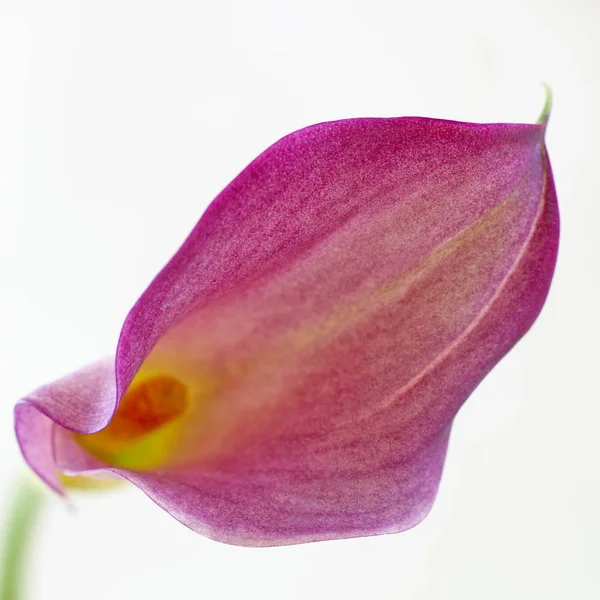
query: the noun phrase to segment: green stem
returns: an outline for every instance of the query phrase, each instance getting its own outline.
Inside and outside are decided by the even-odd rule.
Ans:
[[[4,545],[0,559],[0,600],[21,600],[24,596],[23,584],[28,544],[43,498],[41,491],[28,481],[23,481],[18,486],[15,492],[7,522],[4,528]]]

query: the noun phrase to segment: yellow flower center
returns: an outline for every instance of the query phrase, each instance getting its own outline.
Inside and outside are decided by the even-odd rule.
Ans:
[[[113,418],[106,428],[94,434],[74,434],[78,443],[93,456],[112,466],[135,470],[143,470],[155,468],[166,463],[177,438],[181,418],[188,406],[189,396],[187,387],[176,379],[165,375],[158,375],[146,379],[138,383],[134,382],[123,398]]]

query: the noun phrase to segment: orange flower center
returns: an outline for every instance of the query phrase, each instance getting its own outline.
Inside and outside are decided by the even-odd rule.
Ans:
[[[158,375],[132,384],[122,400],[113,418],[106,428],[94,434],[74,434],[77,442],[92,455],[112,466],[136,470],[152,469],[165,464],[177,439],[180,421],[188,406],[188,389],[179,381],[170,376]]]

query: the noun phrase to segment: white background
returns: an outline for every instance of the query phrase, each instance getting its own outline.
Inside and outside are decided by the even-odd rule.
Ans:
[[[533,330],[479,387],[457,417],[439,497],[429,518],[417,528],[400,535],[260,550],[228,547],[205,539],[185,529],[136,490],[75,498],[76,513],[50,497],[36,538],[28,585],[29,599],[233,598],[288,599],[594,599],[600,597],[599,341],[600,209],[597,176],[600,165],[600,4],[595,0],[351,1],[316,0],[288,1],[0,1],[0,507],[4,506],[14,479],[24,469],[12,432],[13,401],[33,388],[113,350],[125,314],[152,277],[176,249],[208,203],[253,157],[285,133],[315,122],[349,117],[419,115],[471,121],[535,121],[545,100],[540,82],[550,82],[556,98],[547,138],[561,204],[563,225],[559,263],[549,301]]]

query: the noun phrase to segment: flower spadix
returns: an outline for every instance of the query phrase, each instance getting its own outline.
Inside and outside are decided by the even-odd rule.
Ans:
[[[62,491],[61,476],[113,472],[130,481],[185,525],[212,538],[240,545],[274,545],[402,531],[418,523],[430,509],[439,483],[451,426],[458,409],[486,374],[533,324],[545,300],[555,266],[559,224],[555,191],[544,141],[545,123],[483,125],[422,118],[348,119],[311,126],[283,138],[260,155],[215,199],[176,254],[139,299],[125,320],[114,360],[101,361],[32,393],[16,406],[16,432],[26,461],[54,490]]]

